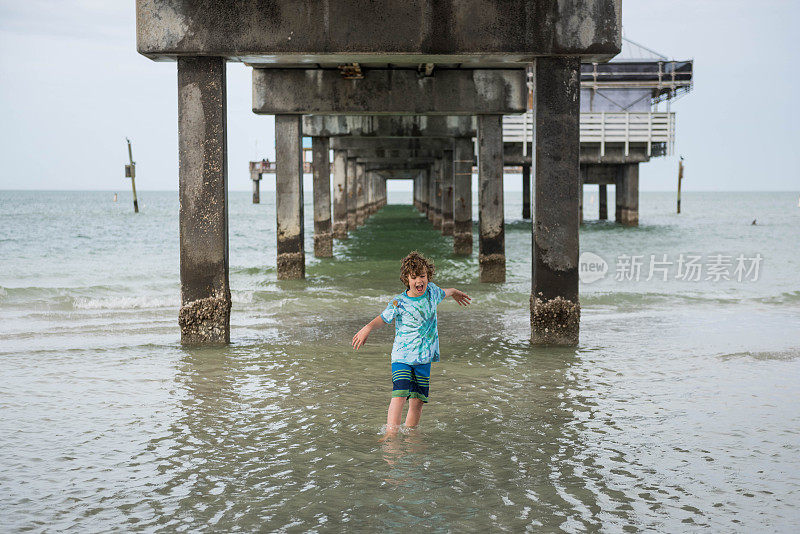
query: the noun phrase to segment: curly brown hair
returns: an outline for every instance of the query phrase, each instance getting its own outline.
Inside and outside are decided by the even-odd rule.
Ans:
[[[420,276],[427,271],[428,282],[433,279],[435,272],[434,262],[428,259],[417,251],[411,251],[401,262],[401,270],[400,281],[409,289],[409,276]]]

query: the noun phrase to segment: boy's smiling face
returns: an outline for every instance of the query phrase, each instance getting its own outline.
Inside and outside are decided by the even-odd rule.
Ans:
[[[406,294],[410,297],[418,297],[423,295],[427,288],[428,280],[427,271],[420,274],[413,273],[408,276],[409,289]]]

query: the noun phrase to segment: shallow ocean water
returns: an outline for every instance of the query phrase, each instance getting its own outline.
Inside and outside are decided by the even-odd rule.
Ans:
[[[581,344],[576,348],[536,348],[529,345],[530,222],[520,220],[520,194],[506,193],[506,243],[508,282],[483,286],[477,279],[477,253],[466,259],[451,255],[452,243],[409,206],[410,194],[391,193],[389,204],[346,241],[336,242],[334,259],[314,260],[310,194],[306,194],[307,280],[276,281],[274,195],[263,192],[261,205],[252,205],[248,193],[230,193],[230,257],[233,300],[231,346],[223,348],[181,348],[178,329],[177,193],[142,192],[139,216],[132,215],[128,196],[102,192],[0,192],[0,520],[9,530],[282,531],[370,530],[495,531],[795,531],[800,523],[800,408],[800,266],[798,193],[684,193],[683,214],[675,215],[672,193],[642,193],[638,229],[596,220],[596,190],[586,189],[580,250],[600,255],[610,266],[605,279],[581,285]],[[349,339],[399,291],[399,258],[416,248],[436,260],[438,285],[466,290],[475,303],[466,310],[449,301],[438,308],[442,361],[433,367],[431,394],[419,428],[379,444],[389,398],[391,328],[375,331],[362,351],[352,352]],[[762,256],[757,279],[707,279],[709,266],[719,254],[730,258]],[[699,282],[675,278],[679,255],[699,255],[705,269]],[[641,279],[616,279],[616,270],[626,256],[642,256]],[[648,280],[650,256],[670,262],[666,282],[657,270]]]

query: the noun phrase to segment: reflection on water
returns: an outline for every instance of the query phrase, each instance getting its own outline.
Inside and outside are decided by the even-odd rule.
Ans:
[[[456,258],[449,253],[450,244],[407,206],[388,206],[346,242],[338,243],[336,260],[310,260],[307,282],[278,282],[256,241],[275,243],[266,222],[269,208],[249,205],[244,194],[233,206],[232,256],[233,345],[223,348],[181,348],[177,342],[175,273],[166,268],[137,279],[138,259],[113,264],[118,244],[112,239],[84,259],[93,275],[78,281],[73,271],[50,286],[33,287],[17,255],[0,296],[0,492],[0,521],[10,530],[275,531],[377,530],[484,531],[791,531],[798,523],[800,420],[796,401],[800,377],[800,310],[786,271],[766,272],[766,283],[742,288],[738,297],[725,287],[647,286],[583,290],[582,340],[578,348],[534,348],[528,344],[529,238],[525,224],[512,221],[507,230],[510,281],[502,286],[478,284],[476,258]],[[439,308],[442,361],[432,367],[431,402],[424,407],[420,426],[380,443],[391,387],[388,357],[393,332],[380,328],[358,354],[348,346],[354,332],[377,313],[398,289],[397,261],[411,244],[435,258],[440,283],[464,288],[475,300],[468,310],[446,302]],[[626,234],[602,225],[590,225],[581,238],[586,247],[604,244],[611,253],[668,245],[671,232],[700,233],[687,221],[688,229],[656,225]],[[173,237],[166,236],[160,253],[149,243],[160,264],[170,262]],[[774,269],[793,269],[798,258],[765,256]],[[54,266],[39,260],[41,275],[57,277]],[[161,219],[151,230],[169,227],[170,204]]]

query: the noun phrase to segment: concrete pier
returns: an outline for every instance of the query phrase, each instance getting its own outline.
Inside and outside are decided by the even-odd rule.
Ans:
[[[226,104],[226,72],[225,59],[218,57],[178,57],[179,201],[181,305],[179,316],[182,344],[208,344],[229,342],[231,298],[229,282],[227,185]]]
[[[348,152],[346,182],[347,204],[347,231],[354,231],[357,227],[357,174],[356,169],[357,163],[357,159]]]
[[[333,223],[332,232],[334,238],[342,239],[347,237],[347,150],[334,150],[333,183]]]
[[[626,226],[638,226],[639,167],[638,163],[621,164],[616,182],[616,205],[615,216],[616,222]]]
[[[301,122],[301,117],[297,115],[275,115],[276,139],[276,203],[277,225],[277,279],[300,279],[305,277],[304,230],[303,199],[303,176]]]
[[[473,239],[472,230],[472,169],[474,161],[474,146],[471,138],[462,137],[454,139],[454,225],[453,229],[454,243],[454,253],[460,255],[471,255]]]
[[[502,115],[478,115],[478,159],[479,181],[479,265],[481,282],[505,282],[505,255],[503,189],[503,160]]]
[[[578,97],[581,61],[599,64],[621,52],[621,0],[580,0],[576,2],[484,0],[356,3],[349,0],[331,0],[319,5],[313,2],[244,0],[197,5],[193,2],[136,0],[137,51],[152,60],[178,61],[181,181],[181,213],[182,339],[212,342],[229,340],[230,293],[227,277],[227,219],[225,189],[225,61],[240,61],[253,68],[252,109],[257,114],[276,115],[278,278],[304,277],[301,116],[343,116],[310,124],[331,131],[347,127],[350,132],[306,134],[312,137],[349,136],[406,137],[395,132],[417,132],[428,138],[471,137],[463,130],[476,123],[479,138],[480,256],[481,281],[505,281],[502,116],[525,112],[528,102],[525,67],[536,60],[535,92],[534,245],[531,320],[534,342],[577,343],[579,308],[577,297]],[[419,148],[417,152],[368,154],[348,151],[344,188],[348,230],[364,222],[366,186],[373,185],[369,209],[375,209],[375,187],[386,187],[381,181],[364,183],[364,164],[428,166],[421,196],[427,196],[427,215],[441,224],[448,180],[431,168],[443,149]],[[619,179],[620,210],[618,220],[633,225],[638,218],[638,167],[626,167]],[[600,140],[600,160],[584,163],[627,164],[633,161],[609,161],[610,147]],[[465,200],[459,221],[466,230],[466,196],[456,194],[454,177],[453,233],[456,229],[456,197]],[[396,119],[400,114],[441,118]],[[625,158],[638,149],[625,143]],[[349,77],[345,64],[360,75]],[[469,118],[451,120],[456,114]]]
[[[363,163],[356,163],[356,226],[359,227],[363,225],[366,219],[366,185],[365,164]]]
[[[452,236],[454,229],[454,191],[453,150],[444,150],[442,161],[442,235],[447,236]]]
[[[253,168],[253,162],[251,162],[250,175],[252,183],[252,204],[260,204],[260,181],[262,178],[262,173],[258,170]]]
[[[421,205],[421,214],[427,217],[430,209],[430,194],[429,171],[429,167],[428,167],[420,171],[420,183]]]
[[[534,83],[535,159],[533,243],[532,258],[531,324],[532,342],[536,344],[577,345],[579,336],[580,306],[578,296],[579,221],[577,216],[581,182],[579,168],[579,79],[580,59],[576,57],[560,58],[538,58],[535,63]]]
[[[522,166],[522,218],[527,220],[531,218],[531,208],[530,204],[531,200],[531,165],[527,164]]]
[[[434,200],[434,208],[433,227],[438,230],[442,230],[442,206],[443,200],[442,187],[443,173],[442,171],[443,167],[441,158],[437,158],[434,163],[434,175],[435,179],[434,184],[435,195]]]
[[[430,164],[427,170],[428,184],[428,206],[426,215],[429,221],[433,224],[435,218],[436,202],[436,177],[434,164]]]
[[[329,137],[313,137],[312,142],[313,186],[314,232],[314,257],[332,257],[331,207],[330,190],[330,174]]]
[[[598,190],[599,212],[599,220],[608,220],[607,199],[607,184],[599,184]]]

